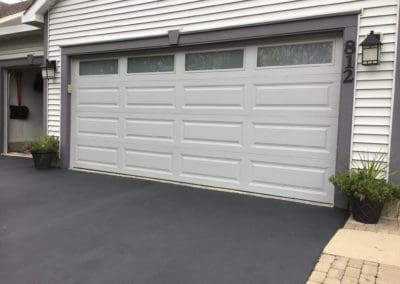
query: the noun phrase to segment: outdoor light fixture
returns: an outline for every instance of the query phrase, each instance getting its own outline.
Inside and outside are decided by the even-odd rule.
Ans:
[[[46,60],[46,63],[41,66],[42,70],[42,78],[45,79],[53,79],[55,78],[56,68],[56,61],[52,61]]]
[[[375,34],[372,30],[369,35],[366,38],[361,44],[362,48],[362,65],[378,65],[379,63],[380,51],[382,43],[381,44],[380,38],[380,34]]]

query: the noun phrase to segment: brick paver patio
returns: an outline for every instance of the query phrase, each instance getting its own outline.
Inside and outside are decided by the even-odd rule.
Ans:
[[[323,253],[320,258],[309,278],[308,284],[333,284],[337,283],[346,284],[354,284],[358,283],[363,284],[369,283],[384,284],[395,284],[400,283],[400,267],[383,264],[374,262],[366,261],[362,259],[356,259]],[[344,227],[346,229],[358,230],[400,235],[400,228],[398,220],[392,220],[382,219],[377,225],[364,224],[357,222],[351,218],[350,218]]]

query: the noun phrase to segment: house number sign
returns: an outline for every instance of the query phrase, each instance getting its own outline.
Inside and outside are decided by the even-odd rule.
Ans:
[[[346,64],[344,68],[344,78],[343,83],[353,83],[354,79],[354,69],[353,65],[354,55],[356,49],[355,46],[355,42],[351,40],[349,40],[345,42],[344,52],[346,60]]]

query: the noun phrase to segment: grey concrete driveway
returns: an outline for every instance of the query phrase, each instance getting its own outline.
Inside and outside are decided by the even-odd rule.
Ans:
[[[186,187],[118,177],[62,170],[38,171],[33,169],[31,160],[0,157],[0,284],[93,283],[120,283],[205,284],[286,283],[305,283],[324,246],[337,229],[343,225],[346,216],[344,212],[333,209],[256,197],[197,189]]]

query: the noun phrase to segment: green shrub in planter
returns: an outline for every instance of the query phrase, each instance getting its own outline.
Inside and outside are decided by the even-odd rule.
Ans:
[[[358,221],[365,223],[378,223],[384,203],[391,200],[400,199],[400,186],[389,182],[385,179],[388,169],[384,154],[378,154],[373,160],[369,160],[365,157],[361,157],[361,167],[355,168],[347,172],[331,177],[330,180],[341,192],[349,198],[352,209],[353,218]]]
[[[28,146],[28,150],[32,153],[32,155],[34,162],[35,168],[40,169],[46,169],[51,168],[52,161],[58,159],[59,143],[58,139],[54,136],[46,136],[34,140],[34,141],[30,142]]]

